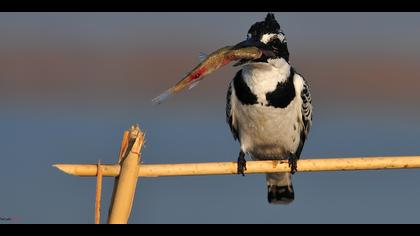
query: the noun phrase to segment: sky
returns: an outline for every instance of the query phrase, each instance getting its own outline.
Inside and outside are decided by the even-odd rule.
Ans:
[[[94,223],[95,179],[68,176],[52,168],[53,163],[96,163],[99,159],[108,164],[116,163],[122,132],[137,122],[146,133],[146,143],[142,155],[144,163],[170,163],[236,161],[240,145],[233,140],[225,120],[225,100],[227,88],[237,69],[228,65],[211,75],[192,90],[181,93],[159,106],[154,106],[150,100],[175,83],[199,62],[199,52],[209,53],[223,46],[236,44],[245,38],[250,25],[263,19],[266,13],[255,12],[239,13],[0,13],[0,111],[0,217],[12,217],[12,221],[0,223]],[[420,84],[418,66],[420,55],[420,15],[416,13],[279,13],[275,15],[287,37],[292,65],[309,81],[314,108],[313,127],[302,153],[302,159],[337,157],[419,155],[420,112],[418,108]],[[343,172],[298,173],[293,176],[296,200],[289,206],[275,206],[267,204],[265,175],[143,178],[139,180],[130,223],[419,223],[419,170],[387,170]],[[106,218],[114,179],[106,177],[104,184],[102,218]]]

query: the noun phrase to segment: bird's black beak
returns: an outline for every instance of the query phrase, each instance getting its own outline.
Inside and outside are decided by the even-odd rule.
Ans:
[[[243,41],[239,43],[234,46],[233,45],[233,49],[238,49],[247,47],[251,47],[253,46],[261,49],[267,46],[259,40],[252,39],[254,38],[250,38],[248,39]]]
[[[233,66],[237,66],[245,64],[249,62],[252,62],[260,59],[264,57],[268,58],[273,57],[275,56],[273,51],[272,53],[272,51],[268,49],[267,45],[258,40],[252,39],[254,38],[249,38],[249,39],[242,41],[231,48],[235,50],[248,47],[256,47],[262,51],[263,53],[261,57],[261,58],[255,59],[242,59],[238,62],[233,65]]]

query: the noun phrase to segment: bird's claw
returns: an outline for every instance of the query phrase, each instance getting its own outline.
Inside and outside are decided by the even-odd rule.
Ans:
[[[294,154],[290,154],[288,160],[289,167],[291,168],[291,174],[295,174],[293,173],[297,172],[297,161],[298,159],[296,155]]]
[[[245,176],[244,172],[245,172],[246,169],[247,171],[246,165],[246,161],[244,155],[245,157],[244,153],[241,152],[237,162],[238,166],[237,168],[237,172],[238,174],[242,174],[242,176]]]
[[[245,176],[244,171],[247,170],[246,165],[246,161],[244,160],[238,160],[238,170],[237,168],[238,174],[242,174],[242,176]]]

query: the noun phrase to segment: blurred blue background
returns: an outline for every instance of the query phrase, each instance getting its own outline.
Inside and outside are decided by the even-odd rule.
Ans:
[[[233,140],[225,120],[225,97],[228,84],[237,69],[227,66],[211,75],[192,90],[179,94],[160,106],[153,106],[151,99],[176,82],[199,62],[198,56],[201,51],[209,53],[223,46],[234,44],[244,39],[251,24],[264,18],[266,13],[0,13],[0,132],[0,217],[14,217],[13,223],[93,223],[95,178],[81,178],[64,175],[51,166],[55,163],[95,163],[100,159],[105,163],[115,163],[123,131],[136,122],[145,130],[147,140],[143,152],[143,163],[166,163],[236,161],[239,145]],[[419,67],[420,51],[420,13],[275,13],[276,17],[287,36],[292,65],[310,82],[314,106],[314,124],[303,152],[303,158],[408,155],[420,155]],[[130,223],[419,223],[420,215],[420,170],[388,170],[386,171],[302,173],[293,176],[296,195],[295,203],[287,206],[275,206],[267,204],[265,175],[229,176],[175,177],[140,179]],[[108,177],[104,183],[102,216],[105,221],[114,180]]]

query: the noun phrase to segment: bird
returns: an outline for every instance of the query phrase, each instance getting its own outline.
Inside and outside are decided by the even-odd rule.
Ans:
[[[237,162],[237,173],[244,175],[246,168],[246,154],[250,155],[253,160],[287,160],[292,171],[285,173],[272,173],[266,174],[266,180],[268,193],[267,197],[269,204],[288,204],[294,201],[295,194],[292,182],[292,176],[297,170],[297,161],[300,157],[304,145],[312,125],[312,100],[308,83],[304,77],[289,63],[289,54],[286,37],[273,13],[268,13],[263,21],[256,22],[249,29],[246,39],[232,47],[236,49],[244,47],[254,46],[262,50],[269,50],[274,53],[264,55],[257,59],[247,60],[243,59],[233,66],[242,66],[229,84],[226,100],[226,119],[235,140],[240,142],[240,150]]]

